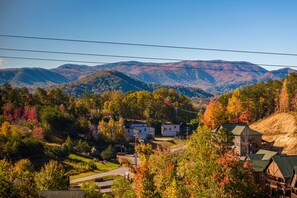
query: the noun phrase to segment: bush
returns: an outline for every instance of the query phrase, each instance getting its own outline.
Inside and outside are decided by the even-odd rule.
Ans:
[[[76,149],[78,152],[89,152],[90,151],[90,147],[86,141],[79,140],[77,144]]]
[[[111,145],[109,145],[105,150],[101,152],[101,156],[103,160],[108,160],[115,159],[116,157],[116,153],[114,149],[113,149]]]

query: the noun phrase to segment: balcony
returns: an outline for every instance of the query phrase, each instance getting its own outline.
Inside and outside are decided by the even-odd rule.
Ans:
[[[290,191],[291,189],[291,187],[287,184],[283,182],[279,182],[271,179],[267,179],[267,183],[268,183],[270,188],[272,188],[284,191]]]

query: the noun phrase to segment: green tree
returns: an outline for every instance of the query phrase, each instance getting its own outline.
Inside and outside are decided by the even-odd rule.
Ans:
[[[101,156],[103,160],[109,160],[116,159],[116,153],[114,149],[113,149],[111,145],[109,145],[105,150],[101,152]]]
[[[76,149],[78,152],[89,152],[91,148],[90,147],[88,143],[87,142],[80,139],[77,144]]]
[[[64,190],[68,189],[68,185],[69,185],[67,176],[63,166],[56,161],[51,160],[46,164],[44,166],[39,173],[36,174],[35,179],[36,184],[38,189],[43,190]]]
[[[115,198],[135,198],[136,196],[134,191],[133,190],[131,183],[124,178],[125,177],[119,176],[117,177],[116,177],[112,186],[112,193]]]
[[[74,144],[71,138],[70,137],[69,135],[66,140],[67,141],[65,141],[63,146],[69,151],[73,150]]]
[[[184,158],[180,160],[179,171],[180,173],[185,179],[188,184],[186,187],[188,191],[192,197],[218,197],[219,195],[218,189],[216,188],[216,184],[212,177],[214,171],[216,171],[216,161],[217,157],[216,152],[213,146],[212,139],[213,139],[212,134],[210,129],[204,126],[205,127],[199,127],[196,132],[194,132],[190,138],[188,143],[184,154]]]
[[[84,182],[81,187],[81,189],[86,191],[86,198],[101,198],[102,196],[102,194],[100,192],[100,188],[93,182]]]

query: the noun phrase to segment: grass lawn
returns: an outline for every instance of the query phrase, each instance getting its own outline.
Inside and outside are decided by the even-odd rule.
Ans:
[[[104,164],[103,163],[95,162],[92,158],[75,154],[69,154],[68,158],[67,158],[62,162],[72,167],[72,169],[76,170],[77,174],[72,175],[71,174],[70,179],[75,179],[83,177],[92,175],[109,171],[116,169],[119,167],[119,164],[111,162],[108,162]],[[94,163],[96,167],[97,168],[92,170],[86,171],[84,169],[85,165],[89,163]]]

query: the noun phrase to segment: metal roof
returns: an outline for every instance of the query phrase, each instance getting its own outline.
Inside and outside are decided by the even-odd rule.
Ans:
[[[249,127],[246,123],[224,123],[223,125],[222,123],[219,129],[224,128],[229,131],[233,133],[233,135],[262,135],[262,134],[250,128]]]

